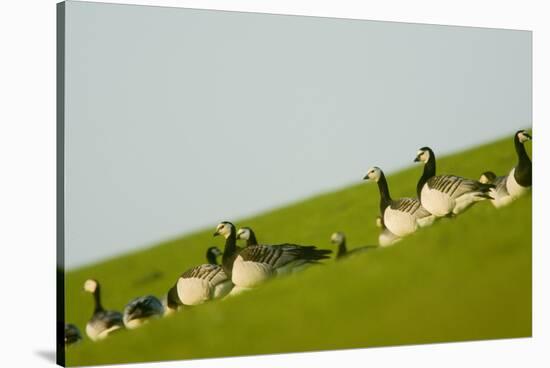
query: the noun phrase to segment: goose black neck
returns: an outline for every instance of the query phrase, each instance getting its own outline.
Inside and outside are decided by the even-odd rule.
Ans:
[[[518,159],[518,165],[532,164],[531,163],[531,161],[526,151],[524,144],[520,142],[519,137],[516,135],[514,139],[514,144]]]
[[[338,251],[336,257],[339,258],[345,255],[347,251],[346,244],[346,240],[344,240],[339,244],[338,249]]]
[[[100,292],[100,287],[101,286],[97,285],[96,289],[93,294],[95,304],[94,313],[103,311],[104,310],[101,303]]]
[[[378,182],[377,182],[380,194],[380,212],[382,216],[384,212],[384,211],[391,203],[391,196],[389,190],[388,184],[384,173],[382,171],[379,179]]]
[[[532,182],[532,164],[531,160],[528,155],[525,148],[524,143],[520,142],[518,135],[516,134],[514,141],[515,148],[517,155],[518,159],[518,163],[515,169],[514,175],[516,182],[522,186],[526,187],[531,186]]]
[[[231,275],[232,268],[236,253],[237,249],[236,244],[236,231],[232,227],[230,235],[226,238],[224,250],[222,258],[222,265],[225,272],[229,275]]]
[[[434,154],[430,149],[429,153],[429,157],[427,161],[424,165],[423,173],[418,182],[417,187],[417,195],[419,199],[423,187],[429,179],[436,175],[436,159]]]
[[[252,231],[250,231],[250,235],[246,243],[246,246],[251,246],[258,245],[258,242],[254,232]]]
[[[171,309],[177,309],[178,307],[181,303],[178,296],[177,291],[177,286],[175,285],[168,291],[167,296],[167,306]]]
[[[216,256],[213,252],[209,251],[208,250],[206,257],[209,264],[217,265],[217,260]]]

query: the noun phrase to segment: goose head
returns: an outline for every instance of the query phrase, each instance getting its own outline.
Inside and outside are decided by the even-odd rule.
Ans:
[[[375,166],[370,168],[364,178],[362,179],[376,182],[378,182],[380,178],[382,175],[382,170],[379,168]]]
[[[495,173],[491,171],[487,171],[487,172],[482,173],[479,179],[479,182],[485,184],[489,184],[493,183],[496,178],[496,174]]]
[[[332,234],[330,239],[332,244],[339,245],[343,244],[345,241],[345,236],[343,232],[335,232]]]
[[[414,160],[414,162],[420,162],[424,163],[428,162],[433,155],[433,151],[428,147],[423,147],[418,150],[418,151],[416,156]]]
[[[520,130],[516,132],[516,136],[518,140],[520,143],[524,143],[527,141],[532,140],[532,136],[525,130]]]
[[[212,246],[207,249],[207,255],[210,254],[215,257],[221,256],[222,254],[221,250],[216,246]]]
[[[216,230],[213,235],[214,236],[222,235],[226,240],[231,234],[231,233],[235,231],[235,227],[234,226],[231,222],[223,221],[217,225]]]
[[[99,286],[99,284],[97,280],[93,279],[89,279],[85,281],[83,288],[83,290],[89,293],[94,293],[98,290]]]
[[[240,239],[245,240],[249,240],[251,236],[252,231],[251,228],[247,227],[242,227],[244,228],[239,228],[236,235],[237,240]]]

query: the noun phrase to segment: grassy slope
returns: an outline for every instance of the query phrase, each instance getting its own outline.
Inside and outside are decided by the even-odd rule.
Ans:
[[[67,360],[68,365],[82,365],[331,349],[526,336],[531,336],[531,195],[498,212],[488,202],[480,203],[463,215],[453,220],[444,219],[432,227],[421,231],[393,247],[377,250],[343,262],[330,262],[293,277],[275,280],[256,290],[238,297],[185,310],[173,317],[153,322],[138,330],[121,332],[102,342],[92,343],[87,338],[79,345],[68,349]],[[203,262],[206,247],[215,243],[221,246],[223,240],[211,238],[212,228],[208,230],[92,266],[69,272],[67,276],[67,320],[83,328],[92,311],[91,296],[80,291],[84,280],[92,276],[103,282],[103,299],[105,307],[120,309],[134,296],[151,293],[161,296],[184,269]],[[237,223],[252,226],[257,232],[261,241],[272,243],[287,241],[329,247],[328,239],[332,230],[346,231],[350,246],[376,243],[378,231],[374,225],[379,200],[376,185],[362,183],[350,188],[320,196]],[[438,171],[477,178],[482,171],[491,169],[502,175],[516,162],[511,139],[507,139],[438,160]],[[421,168],[417,166],[388,177],[393,196],[412,196]],[[161,277],[145,279],[159,271]]]

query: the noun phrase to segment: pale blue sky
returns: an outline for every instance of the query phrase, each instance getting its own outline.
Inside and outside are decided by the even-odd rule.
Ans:
[[[359,181],[369,167],[375,164],[389,171],[409,165],[419,146],[430,145],[442,154],[490,140],[531,125],[531,32],[518,31],[199,10],[77,2],[69,1],[66,10],[66,99],[65,104],[66,176],[66,265],[71,268],[145,246],[198,229],[215,226],[219,220],[232,220]]]

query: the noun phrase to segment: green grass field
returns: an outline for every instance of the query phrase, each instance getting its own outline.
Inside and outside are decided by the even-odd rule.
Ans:
[[[456,219],[443,219],[430,228],[424,229],[392,247],[374,250],[342,262],[327,261],[300,274],[271,281],[260,288],[236,297],[187,309],[171,317],[152,322],[138,330],[118,332],[102,342],[93,343],[86,336],[80,344],[67,348],[67,365],[80,365],[137,362],[365,347],[531,336],[531,194],[498,211],[488,202],[481,202]],[[211,228],[137,252],[66,273],[66,321],[79,325],[82,331],[93,310],[92,296],[81,291],[84,280],[93,277],[102,282],[102,298],[105,308],[121,310],[132,297],[146,294],[163,295],[183,271],[194,265],[204,263],[205,248],[213,244],[223,247],[223,239],[212,237],[215,222]],[[237,226],[252,226],[263,243],[292,242],[330,248],[329,236],[338,229],[347,233],[349,249],[359,245],[376,244],[378,233],[374,220],[378,212],[379,197],[376,184],[357,181],[357,185],[302,201],[249,219],[232,219]],[[438,159],[438,172],[478,178],[481,172],[490,169],[501,175],[508,172],[516,160],[511,137],[475,149]],[[418,165],[387,177],[393,197],[414,196],[416,183],[423,168]],[[357,172],[360,179],[368,170]]]

